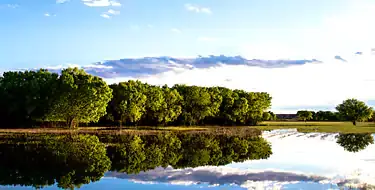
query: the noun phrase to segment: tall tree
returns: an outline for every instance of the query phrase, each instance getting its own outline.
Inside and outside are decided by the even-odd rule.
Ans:
[[[163,105],[160,111],[161,115],[162,119],[159,119],[160,122],[165,125],[165,124],[175,121],[179,117],[182,112],[182,106],[183,97],[179,94],[177,90],[168,88],[169,87],[164,86],[163,88],[164,98],[165,100]]]
[[[182,95],[184,100],[183,105],[182,114],[180,115],[182,123],[183,124],[193,125],[194,124],[199,124],[202,120],[208,116],[213,116],[215,112],[213,109],[219,109],[217,108],[212,108],[211,94],[208,92],[207,88],[195,86],[177,85],[176,85],[172,88],[175,89]]]
[[[100,118],[106,114],[106,107],[112,96],[112,91],[104,81],[100,78],[86,73],[83,69],[73,68],[63,69],[59,79],[60,91],[59,90],[60,96],[57,102],[53,105],[47,118],[52,121],[56,120],[65,121],[70,128],[74,127],[81,122],[89,123],[90,122],[97,122]]]
[[[356,99],[347,99],[337,106],[336,108],[340,115],[345,119],[352,122],[354,126],[355,124],[356,126],[357,122],[368,120],[372,116],[373,112],[373,108],[369,107],[363,102]]]
[[[111,102],[114,111],[116,116],[116,120],[120,121],[120,127],[123,122],[129,122],[133,124],[137,124],[137,123],[142,117],[146,111],[146,102],[147,100],[146,91],[145,89],[149,86],[144,84],[139,81],[131,80],[127,82],[122,82],[117,85],[112,85],[113,91],[113,98]]]

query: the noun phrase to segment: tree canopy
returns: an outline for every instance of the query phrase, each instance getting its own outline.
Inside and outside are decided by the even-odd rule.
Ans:
[[[51,110],[47,117],[50,120],[60,120],[65,121],[69,127],[74,127],[78,123],[98,122],[100,118],[106,114],[106,108],[108,103],[112,97],[112,91],[104,81],[100,78],[87,74],[84,70],[68,68],[63,70],[59,80],[59,96],[56,101],[51,107]]]
[[[336,108],[340,115],[345,119],[352,122],[354,126],[357,123],[355,122],[366,121],[371,118],[371,117],[373,113],[373,109],[365,104],[365,103],[356,99],[347,99],[337,106]]]
[[[138,81],[128,80],[130,81],[109,85],[113,92],[113,98],[108,105],[107,110],[107,115],[101,119],[104,124],[110,121],[117,122],[128,125],[225,125],[254,125],[263,120],[263,113],[271,106],[271,98],[268,93],[260,92],[247,92],[240,90],[233,90],[221,87],[205,87],[181,85],[175,85],[172,87],[151,85]],[[275,117],[270,111],[271,117]]]
[[[108,86],[103,79],[86,73],[84,70],[76,68],[68,68],[62,70],[60,74],[50,72],[46,70],[30,71],[5,72],[0,78],[0,118],[7,123],[6,127],[28,127],[41,125],[54,126],[58,125],[72,128],[82,123],[90,125],[146,125],[150,126],[165,125],[255,125],[264,120],[272,120],[276,116],[271,112],[267,112],[271,105],[271,96],[265,92],[247,92],[243,90],[234,90],[222,87],[205,87],[177,84],[171,87],[152,85],[138,81],[131,80]]]
[[[298,110],[297,115],[299,119],[304,121],[306,122],[308,120],[313,119],[313,115],[312,112],[304,110],[300,111],[299,112]]]

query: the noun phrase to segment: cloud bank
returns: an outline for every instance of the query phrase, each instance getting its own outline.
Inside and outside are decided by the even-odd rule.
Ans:
[[[234,89],[243,89],[249,91],[254,91],[269,92],[273,98],[272,103],[272,110],[278,113],[293,113],[300,109],[325,110],[333,110],[336,105],[348,98],[356,98],[363,101],[374,102],[375,96],[375,90],[372,89],[375,85],[375,76],[373,72],[375,69],[375,54],[368,50],[359,55],[354,52],[350,55],[345,55],[345,61],[340,60],[333,56],[329,59],[325,60],[263,60],[255,59],[249,60],[239,56],[215,56],[191,58],[155,57],[136,58],[132,58],[100,62],[91,65],[81,66],[90,73],[103,77],[109,83],[113,83],[133,79],[137,79],[151,84],[160,85],[166,84],[171,85],[178,84],[182,84],[206,86],[222,86]]]

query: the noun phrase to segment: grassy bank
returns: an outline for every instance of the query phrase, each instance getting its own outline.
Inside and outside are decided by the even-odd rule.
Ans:
[[[0,135],[19,134],[27,134],[31,135],[36,134],[87,134],[98,135],[96,134],[105,135],[154,135],[158,134],[171,132],[185,134],[209,134],[218,135],[241,136],[257,136],[261,135],[261,131],[259,129],[251,127],[216,127],[213,126],[209,127],[136,127],[124,127],[120,130],[119,128],[113,127],[82,127],[74,129],[52,128],[43,128],[21,129],[0,129]]]
[[[269,122],[262,122],[260,125],[262,126],[257,126],[258,129],[263,130],[286,129],[291,129],[295,128],[296,129],[300,132],[317,132],[338,133],[336,132],[343,133],[375,133],[375,123],[373,122],[364,122],[358,123],[356,127],[350,122],[284,122],[273,121]]]
[[[269,122],[264,122],[260,123],[260,126],[245,127],[241,126],[220,127],[216,126],[203,126],[185,127],[181,126],[177,127],[124,127],[120,130],[115,127],[82,127],[74,129],[50,128],[15,129],[0,129],[0,135],[12,133],[44,134],[66,134],[70,133],[89,134],[109,134],[116,135],[127,134],[150,135],[169,132],[184,133],[207,133],[211,134],[242,135],[259,135],[260,131],[279,129],[296,129],[300,132],[315,132],[338,133],[375,133],[375,122],[366,122],[360,123],[356,126],[354,126],[349,122],[285,122],[271,121]]]

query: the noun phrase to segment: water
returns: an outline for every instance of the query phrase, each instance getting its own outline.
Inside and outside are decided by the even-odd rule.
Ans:
[[[375,185],[375,154],[374,135],[369,134],[349,135],[314,133],[303,134],[293,130],[275,130],[263,133],[263,138],[234,137],[205,135],[188,135],[130,136],[121,138],[108,136],[88,136],[22,137],[13,137],[1,140],[8,143],[0,144],[0,185],[0,189],[32,189],[36,187],[47,189],[73,188],[78,189],[145,189],[149,190],[164,189],[291,189],[348,189],[352,187]]]

